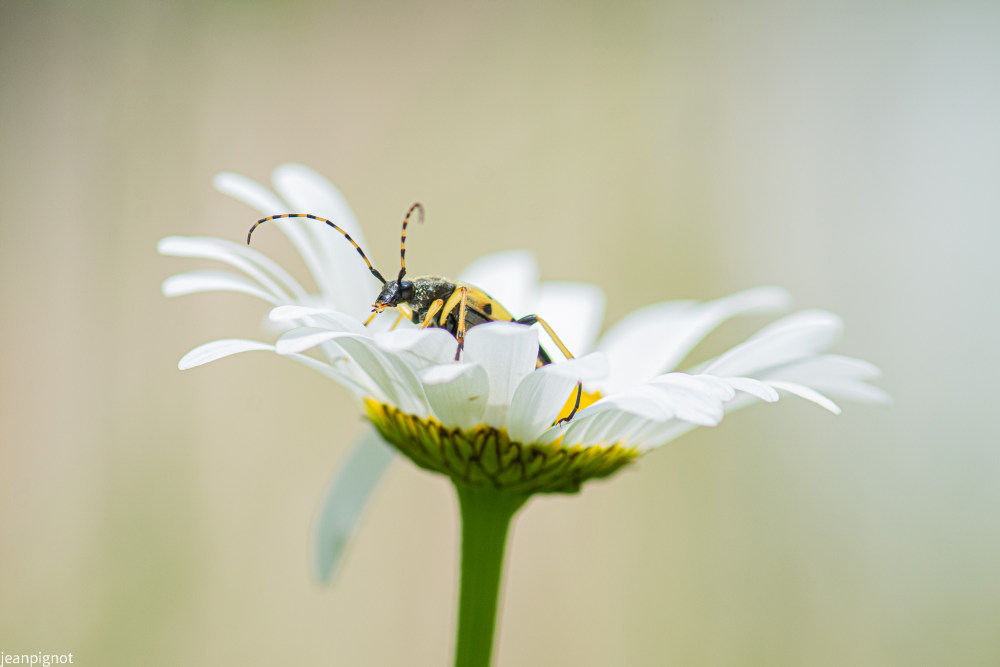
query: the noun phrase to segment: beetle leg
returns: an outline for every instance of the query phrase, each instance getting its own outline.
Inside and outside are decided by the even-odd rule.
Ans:
[[[537,315],[527,315],[514,321],[522,324],[531,325],[537,323],[541,325],[546,332],[552,339],[566,359],[570,359],[575,358],[548,323]]]
[[[433,318],[438,311],[443,307],[444,303],[443,299],[436,299],[431,305],[419,328],[426,328],[432,324]]]
[[[460,300],[458,320],[456,332],[456,338],[458,342],[455,358],[458,361],[464,348],[464,339],[466,331],[466,313],[467,295],[468,291],[467,287],[463,286],[458,288],[460,292]]]
[[[374,319],[379,313],[377,311],[373,311],[369,318],[364,322],[364,326],[368,326]]]
[[[400,312],[397,318],[394,323],[390,328],[390,331],[395,329],[399,324],[405,317],[405,314],[402,312]]]
[[[578,381],[576,385],[576,397],[574,406],[570,414],[566,417],[558,421],[555,425],[559,425],[570,421],[575,415],[579,409],[582,395],[582,382]]]
[[[558,336],[550,325],[543,319],[535,315],[528,315],[514,321],[531,326],[536,323],[540,324],[556,345],[567,360],[575,358]],[[557,425],[568,422],[573,418],[579,409],[582,395],[582,382],[577,382],[576,387],[576,397],[574,406],[570,414],[556,423]],[[540,355],[544,354],[544,350],[541,350]]]

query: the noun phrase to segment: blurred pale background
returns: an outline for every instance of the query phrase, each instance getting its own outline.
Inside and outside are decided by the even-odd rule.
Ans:
[[[717,429],[697,431],[575,498],[538,498],[520,518],[513,536],[499,652],[500,665],[991,665],[1000,663],[1000,440],[990,407],[999,368],[996,347],[1000,187],[1000,6],[986,2],[769,2],[521,4],[320,3],[4,2],[0,7],[0,308],[3,317],[0,434],[0,651],[73,653],[82,665],[443,665],[451,659],[457,516],[449,485],[401,461],[393,466],[333,587],[318,587],[308,572],[309,526],[325,485],[363,425],[345,392],[315,374],[269,355],[247,355],[183,373],[174,366],[185,350],[213,338],[258,336],[263,304],[237,294],[161,298],[161,279],[199,264],[155,255],[156,240],[172,233],[241,239],[255,213],[210,189],[213,173],[231,169],[264,181],[279,162],[298,161],[320,170],[342,189],[363,223],[378,263],[394,262],[400,215],[413,200],[425,202],[429,220],[410,237],[411,270],[455,274],[471,259],[493,249],[528,248],[540,257],[543,279],[596,281],[609,294],[608,323],[639,306],[667,298],[711,298],[765,283],[787,286],[800,306],[831,308],[849,323],[838,351],[878,362],[896,402],[890,409],[848,405],[840,418],[795,400],[735,414]],[[766,320],[731,323],[697,350],[702,358],[736,342]],[[279,234],[261,247],[289,267],[300,267]]]

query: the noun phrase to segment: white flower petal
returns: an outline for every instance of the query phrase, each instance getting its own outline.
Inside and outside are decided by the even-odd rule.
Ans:
[[[282,355],[318,372],[332,379],[342,386],[350,391],[355,398],[360,399],[366,397],[372,397],[377,399],[382,396],[375,387],[365,384],[367,377],[362,378],[362,382],[352,377],[335,366],[303,354],[294,353]]]
[[[309,327],[299,327],[283,333],[277,340],[275,348],[278,354],[283,355],[304,352],[321,344],[338,338],[343,333],[325,328]]]
[[[568,282],[547,282],[539,286],[534,306],[534,313],[518,313],[518,317],[528,314],[536,314],[544,318],[551,326],[569,350],[579,357],[592,349],[603,320],[606,300],[603,291],[597,286],[584,283]],[[546,342],[550,339],[546,333],[541,332],[542,344],[548,351],[558,353],[557,346]]]
[[[486,424],[499,428],[506,427],[507,412],[515,390],[522,380],[535,369],[538,352],[538,334],[532,327],[506,322],[494,322],[478,325],[469,330],[465,340],[464,361],[481,365],[486,371],[489,378],[489,401],[484,420]]]
[[[530,314],[530,309],[533,305],[533,295],[538,285],[538,265],[533,255],[525,251],[516,250],[495,253],[476,260],[460,273],[459,280],[475,286],[483,290],[507,309],[515,318]]]
[[[385,354],[376,347],[371,339],[366,336],[345,333],[337,335],[336,341],[345,351],[377,385],[392,403],[404,412],[425,418],[429,412],[429,407],[422,387],[414,371],[396,356]]]
[[[302,352],[327,341],[335,341],[350,359],[356,363],[384,398],[405,412],[422,417],[427,415],[428,408],[423,390],[412,369],[396,356],[386,354],[376,348],[369,336],[310,327],[301,327],[287,332],[280,337],[276,344],[276,352],[283,355]]]
[[[764,382],[755,379],[742,377],[731,377],[723,380],[736,390],[741,391],[765,402],[775,402],[779,400],[779,394]]]
[[[274,322],[286,321],[290,319],[301,319],[322,321],[322,328],[342,332],[348,332],[363,335],[368,335],[362,322],[351,316],[335,310],[292,305],[283,305],[272,309],[269,314],[269,319]]]
[[[184,370],[205,364],[235,354],[248,351],[273,351],[275,346],[265,343],[242,339],[222,339],[203,344],[193,349],[183,356],[178,363],[178,368]]]
[[[797,361],[787,366],[778,368],[768,372],[768,377],[775,377],[779,379],[787,379],[791,381],[808,383],[808,378],[831,377],[857,379],[861,380],[879,377],[881,373],[877,367],[870,363],[859,359],[838,355],[827,354]]]
[[[732,393],[727,397],[721,394],[718,387],[699,382],[698,378],[678,373],[672,373],[655,379],[649,384],[662,392],[675,413],[675,418],[703,426],[716,426],[724,416],[723,403],[735,394],[732,388],[728,388]]]
[[[817,357],[804,359],[776,368],[767,370],[761,377],[768,381],[786,381],[807,386],[835,397],[865,403],[882,404],[891,403],[891,398],[884,390],[867,384],[864,379],[878,377],[880,373],[879,369],[870,363],[857,359],[836,355],[822,355]]]
[[[596,445],[609,446],[617,442],[621,439],[620,435],[633,430],[635,425],[643,423],[643,419],[633,414],[610,411],[606,412],[595,413],[586,418],[578,421],[574,419],[570,427],[563,436],[561,447],[587,447]]]
[[[238,200],[257,210],[265,216],[286,212],[284,203],[267,188],[246,176],[230,172],[223,172],[216,175],[213,181],[213,185],[217,190]]]
[[[278,322],[302,319],[312,316],[338,312],[329,308],[317,307],[292,304],[287,304],[272,309],[268,315],[269,320],[273,322]]]
[[[646,384],[631,388],[602,399],[580,412],[580,416],[586,418],[594,414],[607,411],[633,414],[651,421],[664,421],[674,418],[699,425],[714,426],[722,419],[724,413],[723,404],[735,395],[735,390],[721,379],[680,373],[671,373],[659,377]]]
[[[693,375],[679,372],[675,372],[656,377],[650,381],[651,385],[659,387],[666,386],[676,387],[693,393],[698,396],[704,396],[706,400],[714,403],[718,401],[728,401],[735,397],[735,389],[723,379],[709,375]]]
[[[468,429],[480,424],[488,402],[489,392],[489,380],[486,372],[480,365],[464,363],[452,363],[445,365],[428,367],[418,373],[431,408],[434,413],[445,427]]]
[[[751,376],[769,368],[793,362],[816,354],[833,344],[842,330],[842,321],[836,315],[823,311],[803,311],[780,321],[766,328],[745,342],[731,349],[702,368],[701,372],[721,376]]]
[[[608,447],[617,443],[626,446],[631,446],[629,441],[632,434],[649,421],[638,416],[626,413],[609,413],[599,414],[582,434],[578,442],[569,442],[569,446],[576,444],[585,447],[598,445]]]
[[[316,264],[312,271],[324,292],[339,310],[361,318],[376,297],[378,284],[352,245],[343,238],[341,234],[324,223],[307,219],[302,222],[303,228],[317,250]],[[324,177],[312,169],[300,164],[284,164],[275,169],[271,176],[276,190],[297,212],[309,213],[328,219],[346,232],[367,252],[364,235],[349,204],[337,188]]]
[[[577,382],[595,380],[607,374],[607,361],[602,353],[593,353],[584,357],[547,365],[529,374],[517,387],[512,398],[507,420],[508,432],[513,440],[524,443],[532,442],[556,419],[568,400],[574,398]]]
[[[266,224],[280,228],[294,245],[306,264],[320,288],[328,297],[334,300],[334,305],[339,306],[338,293],[330,283],[325,266],[325,258],[321,256],[316,242],[311,233],[307,228],[307,224],[322,224],[315,221],[296,219],[278,219]],[[282,201],[263,186],[242,175],[226,172],[217,175],[214,182],[216,189],[237,199],[257,209],[265,216],[269,216],[286,213],[312,213],[312,210],[291,210],[292,206]]]
[[[512,398],[507,420],[507,431],[513,441],[524,443],[532,443],[539,434],[551,425],[576,387],[576,382],[567,377],[552,373],[544,373],[537,371],[528,375],[518,386]]]
[[[374,339],[377,346],[385,351],[402,356],[410,366],[417,370],[433,365],[445,364],[454,360],[458,342],[448,331],[437,328],[426,328],[424,329],[397,329],[375,335]]]
[[[603,351],[608,357],[612,375],[601,385],[602,391],[609,394],[640,384],[662,372],[664,368],[659,359],[654,357],[664,336],[669,335],[673,323],[677,322],[697,304],[693,301],[671,301],[644,307],[627,315],[608,330],[598,343],[597,349]]]
[[[556,374],[569,378],[574,382],[578,381],[589,382],[600,380],[609,373],[609,365],[606,355],[600,352],[593,352],[586,355],[545,365],[534,372]]]
[[[170,297],[210,291],[226,291],[242,293],[260,298],[272,304],[280,303],[279,297],[267,290],[248,278],[228,271],[212,270],[200,270],[175,275],[168,278],[162,283],[162,292],[165,296]]]
[[[322,502],[314,530],[314,567],[317,578],[325,584],[332,579],[347,544],[356,531],[360,517],[367,505],[372,492],[382,478],[388,466],[395,458],[395,450],[387,445],[375,431],[370,429],[356,444],[329,487]]]
[[[160,240],[157,247],[159,253],[168,256],[211,259],[224,262],[243,271],[273,293],[288,301],[292,300],[288,295],[288,291],[297,299],[305,299],[307,294],[294,278],[277,264],[261,253],[245,245],[221,239],[206,237],[184,237],[172,236]],[[275,277],[281,284],[274,282]]]
[[[424,385],[444,385],[455,381],[459,378],[471,372],[471,367],[479,365],[462,362],[454,362],[425,368],[418,371],[418,376]]]
[[[609,393],[650,378],[673,368],[711,331],[733,316],[781,310],[789,305],[790,297],[786,291],[775,287],[762,287],[745,291],[723,298],[700,304],[690,301],[667,302],[638,310],[627,316],[608,332],[599,343],[599,348],[607,352],[612,361],[612,375],[604,387]]]
[[[666,393],[651,385],[645,384],[627,389],[607,397],[602,398],[578,413],[577,419],[586,419],[592,415],[607,411],[619,412],[632,414],[648,420],[663,421],[670,419],[674,416],[675,410]]]
[[[290,205],[283,201],[264,186],[245,176],[230,172],[216,174],[214,185],[217,190],[247,204],[256,209],[265,217],[287,213],[310,212],[290,210]],[[293,219],[278,219],[266,224],[280,228],[292,242],[315,277],[320,264],[310,238],[302,221]]]
[[[674,330],[665,344],[670,350],[670,355],[664,363],[664,369],[673,369],[709,333],[727,320],[737,316],[779,312],[791,307],[791,296],[786,290],[776,287],[758,287],[701,304],[692,309],[682,321],[674,323]]]
[[[753,335],[749,340],[754,340],[769,337],[777,333],[817,326],[825,327],[839,331],[843,330],[843,321],[838,315],[821,309],[808,309],[790,314],[766,326]]]
[[[384,354],[375,347],[372,340],[368,337],[349,334],[343,334],[336,340],[354,361],[373,379],[375,379],[384,392],[401,411],[423,418],[429,415],[429,406],[423,389],[414,371],[396,356]],[[385,371],[388,377],[381,375],[376,371]],[[387,382],[391,382],[391,391],[385,386]]]
[[[767,383],[774,388],[788,392],[815,403],[835,414],[841,414],[841,409],[833,401],[816,391],[806,386],[795,383],[780,381],[768,381]]]
[[[768,386],[768,390],[774,394],[768,394],[757,391],[757,384],[769,384],[817,403],[838,414],[840,408],[826,397],[807,387],[793,383],[773,383],[766,379],[763,383],[753,380],[747,385],[748,378],[726,378],[725,381],[744,393],[724,405],[727,413],[754,403],[754,398],[771,402],[777,399],[777,393]],[[661,424],[651,423],[635,434],[636,441],[644,451],[661,446],[679,437],[696,428],[695,424],[674,419]]]
[[[414,329],[416,325],[406,318],[400,319],[398,317],[400,313],[394,309],[387,309],[382,312],[376,314],[374,319],[367,324],[366,328],[372,336],[395,329]],[[370,314],[362,318],[366,321]]]

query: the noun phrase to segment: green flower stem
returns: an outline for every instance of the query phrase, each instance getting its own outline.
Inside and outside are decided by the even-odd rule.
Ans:
[[[458,483],[456,487],[462,515],[462,544],[459,610],[455,663],[455,667],[487,667],[491,664],[493,642],[502,574],[506,538],[512,518],[528,498],[526,494]]]

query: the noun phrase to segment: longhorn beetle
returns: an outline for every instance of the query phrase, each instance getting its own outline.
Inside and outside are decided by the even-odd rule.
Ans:
[[[458,342],[455,359],[459,359],[463,348],[465,336],[470,327],[493,321],[509,321],[529,326],[537,323],[543,327],[566,359],[573,359],[572,355],[549,324],[539,316],[533,314],[516,318],[499,303],[478,287],[436,276],[420,276],[406,281],[405,249],[407,225],[414,211],[419,211],[419,222],[423,221],[424,209],[421,203],[414,203],[403,218],[401,238],[401,268],[396,280],[387,281],[371,263],[358,243],[345,231],[330,220],[310,214],[283,214],[268,216],[257,221],[250,229],[247,236],[248,246],[255,228],[264,223],[275,219],[306,218],[322,222],[341,233],[355,248],[371,272],[383,286],[372,307],[372,314],[364,324],[369,324],[376,315],[388,308],[397,308],[400,313],[393,328],[405,317],[421,328],[432,327],[444,329],[452,334]],[[579,409],[583,383],[577,382],[575,404],[570,414],[559,423],[570,421]],[[553,363],[547,352],[539,345],[536,368]]]

